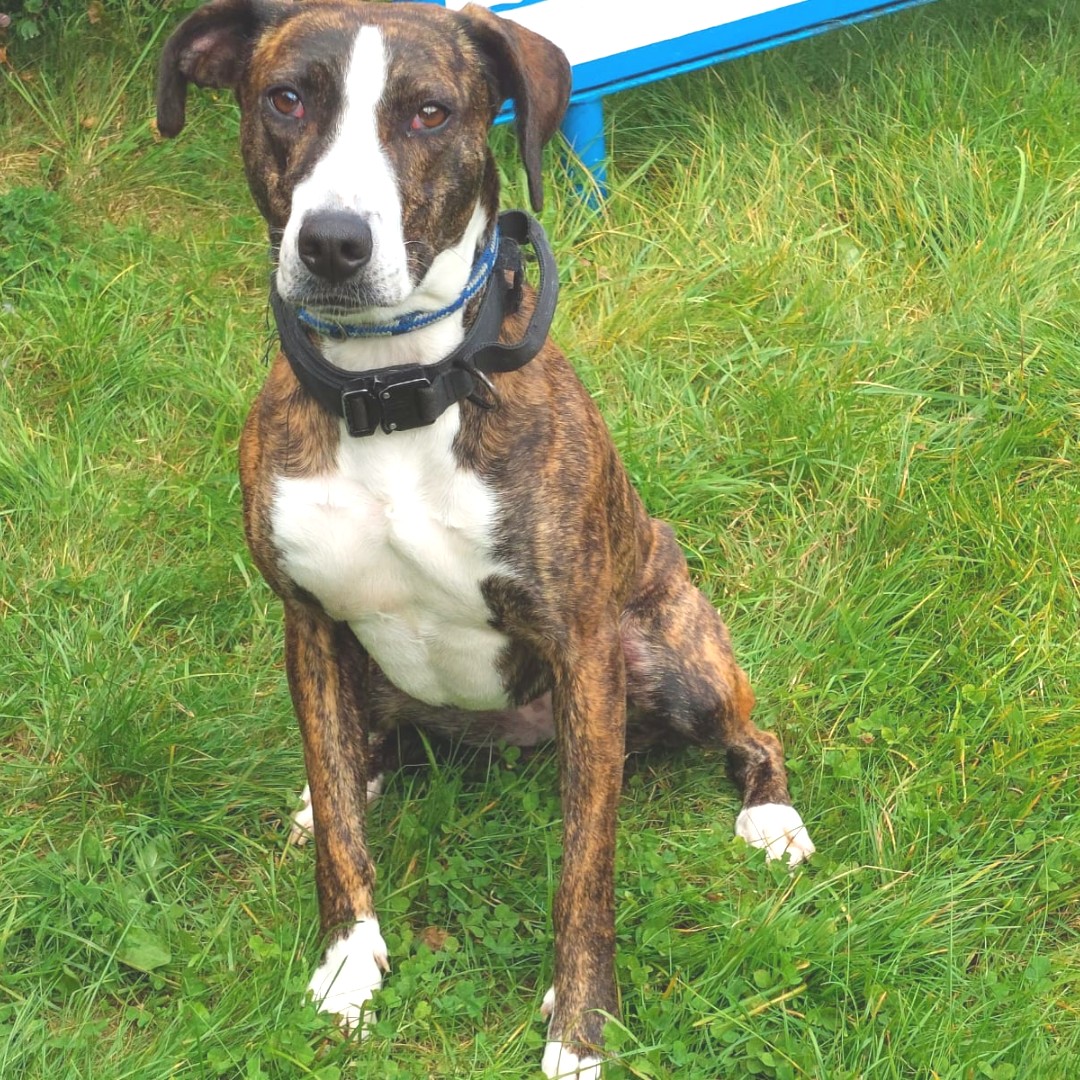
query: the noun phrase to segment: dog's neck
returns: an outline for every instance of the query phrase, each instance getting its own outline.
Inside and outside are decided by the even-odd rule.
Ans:
[[[447,354],[433,358],[430,354],[398,365],[385,365],[387,349],[380,349],[381,367],[346,368],[327,359],[329,350],[311,336],[272,285],[269,298],[284,354],[301,386],[331,414],[341,416],[351,436],[361,437],[373,434],[379,426],[387,433],[429,425],[450,407],[467,399],[482,407],[490,407],[497,392],[487,375],[515,371],[538,354],[546,341],[558,296],[558,279],[553,255],[541,225],[523,211],[513,210],[499,214],[497,258],[471,324],[465,332],[463,310],[456,311],[458,329],[445,331],[445,339],[458,342]],[[501,338],[507,316],[520,310],[524,292],[523,244],[531,246],[538,263],[538,288],[530,291],[533,298],[527,325],[517,342],[506,343]],[[379,339],[358,339],[335,342],[344,352],[346,345],[371,346]],[[445,320],[423,328],[427,332],[442,326]]]
[[[324,335],[318,337],[319,348],[328,362],[346,371],[362,372],[402,364],[433,364],[447,356],[460,345],[465,336],[470,305],[466,305],[437,321],[394,336],[336,338]],[[401,315],[417,312],[437,312],[450,305],[461,295],[469,283],[477,256],[483,251],[494,227],[494,217],[478,204],[460,240],[437,256],[416,289],[399,308],[378,310],[368,322],[389,322]]]

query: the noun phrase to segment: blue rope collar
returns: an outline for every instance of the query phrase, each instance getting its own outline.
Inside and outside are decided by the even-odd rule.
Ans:
[[[481,290],[488,280],[495,263],[499,248],[499,230],[497,226],[493,230],[489,243],[476,259],[469,279],[461,294],[447,306],[433,312],[419,311],[408,312],[382,324],[341,324],[322,319],[303,308],[297,310],[296,316],[301,323],[322,336],[340,340],[362,338],[390,337],[405,334],[432,324],[445,318],[458,311]]]

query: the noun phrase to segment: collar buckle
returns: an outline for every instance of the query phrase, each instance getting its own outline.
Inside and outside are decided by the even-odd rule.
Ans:
[[[426,406],[432,381],[420,365],[411,365],[395,373],[387,370],[353,380],[341,393],[342,414],[350,435],[356,437],[371,436],[380,425],[386,433],[429,425],[437,418]]]

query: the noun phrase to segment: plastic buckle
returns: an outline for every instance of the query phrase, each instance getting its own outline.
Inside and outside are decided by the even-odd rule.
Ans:
[[[375,394],[373,386],[359,386],[343,391],[341,396],[343,415],[350,436],[359,437],[372,435],[378,426],[380,415],[379,401]]]
[[[391,382],[376,382],[379,408],[381,412],[381,426],[387,434],[397,430],[405,430],[422,426],[432,423],[434,418],[428,419],[421,414],[416,391],[430,387],[432,383],[428,376],[418,373],[411,372]]]
[[[363,437],[372,435],[379,426],[387,433],[424,426],[434,421],[421,412],[417,391],[431,387],[431,378],[418,367],[392,375],[372,376],[356,380],[341,395],[343,414],[350,436]]]

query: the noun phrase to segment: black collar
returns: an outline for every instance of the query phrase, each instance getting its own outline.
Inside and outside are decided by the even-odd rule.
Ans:
[[[516,370],[537,355],[547,336],[558,296],[558,280],[552,251],[540,223],[523,211],[511,210],[499,214],[499,254],[475,318],[463,341],[452,353],[437,363],[397,365],[360,373],[347,371],[329,363],[314,345],[293,309],[282,300],[272,279],[269,296],[283,352],[302,388],[330,413],[344,418],[350,436],[369,436],[380,426],[386,433],[430,425],[451,405],[466,399],[486,408],[494,403],[480,393],[480,383],[491,393],[494,389],[485,375]],[[521,250],[523,244],[532,244],[539,263],[539,285],[532,316],[521,340],[511,345],[498,342],[504,318],[520,307],[525,265]]]

